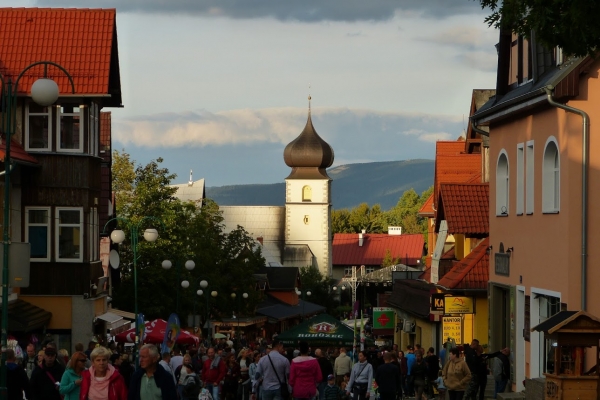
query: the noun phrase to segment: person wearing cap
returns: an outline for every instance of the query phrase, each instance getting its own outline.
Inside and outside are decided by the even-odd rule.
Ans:
[[[335,384],[335,377],[332,373],[327,376],[327,382],[322,395],[319,396],[319,400],[338,400],[344,397],[345,393],[340,387]]]
[[[59,391],[60,384],[65,368],[57,362],[57,351],[55,347],[47,346],[44,352],[44,357],[39,367],[34,369],[32,373],[30,382],[31,386],[30,395],[30,400],[61,400],[61,395]]]

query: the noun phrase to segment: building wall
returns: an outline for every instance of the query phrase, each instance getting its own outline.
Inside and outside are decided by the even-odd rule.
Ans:
[[[501,124],[492,124],[490,132],[490,243],[493,247],[493,253],[497,252],[501,241],[505,248],[514,247],[510,260],[510,276],[506,277],[495,274],[495,259],[491,256],[490,269],[490,282],[507,286],[511,290],[510,307],[503,307],[500,300],[490,303],[490,314],[502,311],[515,329],[511,346],[512,350],[524,351],[525,359],[515,358],[514,372],[532,378],[539,376],[540,362],[540,343],[544,340],[543,335],[531,333],[531,342],[525,342],[522,333],[522,315],[525,311],[524,304],[518,297],[531,296],[530,318],[532,328],[540,319],[540,295],[556,298],[570,310],[581,310],[581,235],[582,120],[580,116],[550,106],[528,116],[509,118]],[[587,311],[596,316],[600,315],[600,294],[590,283],[600,280],[600,270],[590,267],[598,263],[600,250],[596,244],[600,238],[600,232],[594,225],[600,218],[600,209],[594,206],[600,199],[600,185],[595,184],[600,180],[600,118],[600,83],[596,77],[600,61],[596,61],[589,69],[589,73],[580,80],[580,94],[577,99],[568,102],[569,106],[582,109],[590,114],[590,155],[588,209],[588,240]],[[534,140],[534,210],[532,215],[516,216],[516,158],[517,144]],[[542,214],[542,161],[546,141],[551,134],[557,139],[560,155],[560,212],[553,214]],[[498,155],[503,148],[509,156],[509,215],[505,217],[496,216],[496,175]],[[490,326],[490,337],[495,336],[494,327]],[[517,390],[520,384],[517,375]]]
[[[300,179],[286,179],[286,201],[285,244],[304,244],[308,245],[315,257],[316,266],[322,274],[328,277],[332,275],[331,224],[331,203],[330,192],[331,180],[325,179],[304,180]],[[311,189],[310,199],[303,198],[303,192],[307,186]]]
[[[71,296],[27,296],[21,295],[21,299],[52,313],[52,317],[48,326],[47,329],[52,330],[70,330],[72,326],[73,315],[74,315],[72,300]],[[86,315],[93,315],[93,313],[85,314]]]

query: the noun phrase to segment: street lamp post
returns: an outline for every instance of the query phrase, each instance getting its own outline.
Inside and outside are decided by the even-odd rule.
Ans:
[[[238,328],[236,333],[236,337],[239,345],[240,341],[239,335],[240,329],[240,300],[238,297],[238,300],[236,304],[237,311],[236,312],[236,316]],[[248,298],[248,293],[244,292],[242,295],[243,298],[246,299]],[[231,293],[231,297],[235,300],[237,296],[236,293]]]
[[[43,65],[44,69],[43,77],[35,81],[31,88],[31,96],[36,103],[45,107],[52,105],[57,101],[59,94],[59,88],[55,81],[47,77],[48,66],[53,66],[61,70],[68,78],[73,94],[75,94],[75,86],[72,78],[65,68],[53,62],[47,61],[40,61],[31,64],[24,68],[18,75],[13,87],[12,77],[7,79],[0,73],[0,93],[2,100],[0,111],[5,110],[2,116],[2,128],[5,134],[4,185],[3,234],[2,286],[2,306],[1,337],[0,342],[2,348],[0,382],[0,397],[5,400],[8,396],[7,387],[6,353],[8,334],[8,299],[9,277],[10,211],[10,175],[11,171],[10,158],[11,137],[16,119],[18,87],[20,80],[27,71],[36,66]]]
[[[204,292],[208,286],[208,282],[205,280],[200,280],[198,284],[199,288],[196,292],[197,296],[201,296],[205,293]],[[194,297],[193,310],[193,322],[192,324],[195,328],[196,324],[196,297]],[[208,302],[208,292],[206,293],[207,297],[207,304]]]
[[[147,221],[153,220],[157,221],[164,226],[163,222],[158,218],[151,216],[144,216],[136,223],[124,218],[118,217],[108,220],[104,227],[103,232],[105,235],[107,226],[113,221],[117,221],[122,223],[129,227],[131,236],[131,246],[133,253],[134,296],[134,308],[136,325],[136,329],[134,351],[134,360],[137,365],[137,355],[139,344],[141,338],[138,336],[139,328],[136,324],[139,324],[138,317],[138,296],[137,273],[137,260],[138,262],[137,250],[140,234],[140,228],[143,223]],[[120,229],[115,229],[110,233],[110,237],[113,243],[120,244],[125,240],[125,232]],[[144,239],[149,242],[155,242],[158,238],[158,231],[153,228],[148,228],[144,230],[143,235]]]
[[[311,296],[312,292],[309,290],[307,290],[303,292],[299,290],[296,291],[297,295],[302,296],[302,320],[304,320],[305,316],[305,295],[307,296]]]
[[[208,292],[207,295],[207,320],[206,318],[207,324],[207,329],[208,331],[207,336],[209,343],[209,348],[211,345],[211,334],[212,329],[210,325],[210,316],[209,305],[209,301]],[[217,298],[218,292],[213,290],[210,294],[213,298]]]
[[[189,280],[184,280],[180,283],[180,271],[181,263],[179,259],[175,261],[177,273],[176,290],[176,314],[179,315],[179,285],[186,290],[189,286]],[[193,260],[187,260],[184,265],[187,271],[191,271],[195,268],[195,264]],[[162,263],[162,269],[169,270],[172,266],[172,262],[169,260],[164,260]]]

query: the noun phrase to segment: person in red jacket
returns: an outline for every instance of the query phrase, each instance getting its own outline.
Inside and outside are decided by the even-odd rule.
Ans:
[[[292,360],[290,370],[289,383],[293,390],[292,393],[293,398],[298,399],[311,399],[315,397],[317,393],[317,385],[322,379],[322,373],[317,359],[308,355],[309,351],[309,346],[307,342],[300,342],[299,345],[300,351],[300,355]]]
[[[106,347],[98,346],[91,353],[92,366],[87,370],[83,371],[79,400],[127,400],[127,389],[124,379],[114,367],[109,364],[109,358],[112,353]]]
[[[219,395],[219,386],[225,377],[227,370],[225,363],[220,357],[215,355],[215,350],[212,346],[207,352],[208,359],[204,362],[202,370],[202,381],[205,388],[212,394],[213,400],[220,400]]]

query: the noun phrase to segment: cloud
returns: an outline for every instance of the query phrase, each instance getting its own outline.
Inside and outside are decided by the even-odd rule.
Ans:
[[[396,13],[417,13],[432,18],[443,18],[454,15],[481,13],[481,9],[478,2],[463,0],[373,0],[368,1],[360,0],[314,0],[292,1],[270,0],[174,0],[168,1],[156,0],[36,0],[37,5],[42,6],[93,7],[113,7],[126,12],[159,13],[180,14],[180,13],[240,19],[265,18],[274,18],[280,20],[296,20],[309,22],[324,21],[363,21],[367,20],[378,21],[391,19]]]
[[[173,112],[113,120],[113,134],[115,140],[122,144],[150,148],[172,148],[241,145],[255,145],[259,143],[270,143],[285,145],[295,138],[303,129],[307,116],[307,110],[300,108],[272,108],[259,110],[243,109],[214,113],[202,111]],[[313,122],[318,132],[324,132],[323,136],[329,141],[342,143],[349,139],[359,142],[380,137],[389,139],[399,134],[427,142],[458,136],[460,127],[460,118],[451,116],[401,112],[387,112],[359,109],[337,108],[321,108],[313,111]]]

